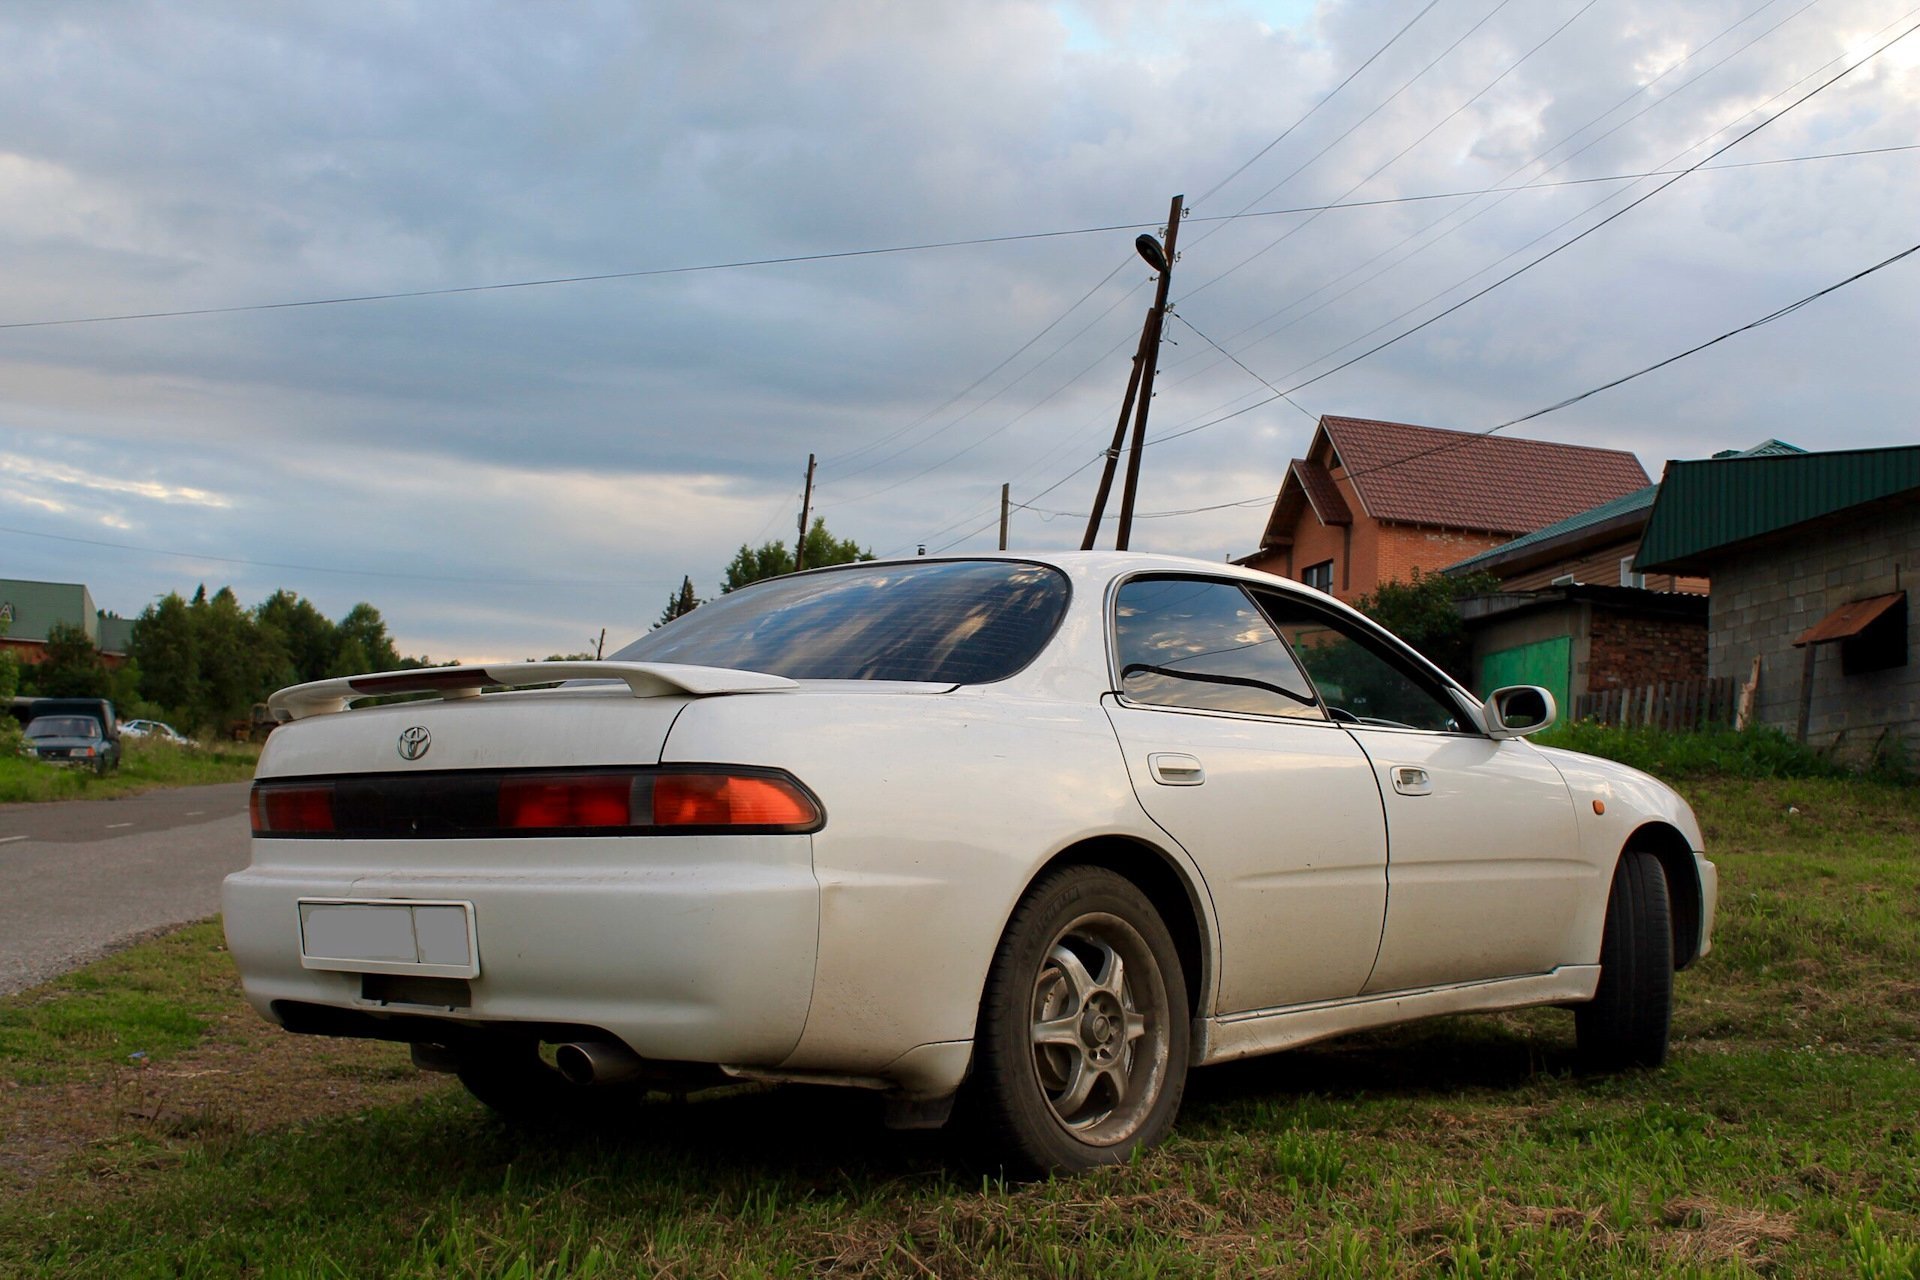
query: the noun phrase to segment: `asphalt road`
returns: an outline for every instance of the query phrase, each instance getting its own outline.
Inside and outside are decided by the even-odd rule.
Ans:
[[[114,799],[0,806],[0,993],[11,993],[54,977],[146,934],[217,914],[221,878],[246,865],[248,855],[247,782],[173,789]]]

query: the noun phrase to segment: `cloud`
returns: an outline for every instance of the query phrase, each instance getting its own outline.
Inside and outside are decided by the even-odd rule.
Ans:
[[[1257,210],[1577,178],[1689,163],[1815,85],[1902,15],[1895,0],[1600,2],[1541,45],[1583,2],[1437,5],[1343,91],[1316,105],[1422,7],[1411,0],[1213,0],[1185,5],[999,0],[949,8],[835,0],[788,3],[269,9],[222,0],[12,7],[0,15],[9,61],[0,108],[15,125],[0,156],[0,245],[10,269],[0,323],[321,298],[884,247],[1030,231],[1160,222],[1176,190],[1191,203],[1173,290],[1181,316],[1161,364],[1153,434],[1195,427],[1327,369],[1485,285],[1650,188],[1609,183],[1213,223],[1269,190]],[[643,630],[685,573],[707,594],[739,543],[790,534],[807,454],[820,457],[816,507],[835,531],[884,551],[991,545],[1002,482],[1033,508],[1085,511],[1151,289],[1127,231],[604,283],[151,321],[0,330],[0,466],[42,539],[6,535],[14,574],[83,581],[123,614],[203,573],[253,599],[289,585],[337,613],[372,599],[411,652],[507,657],[580,648],[580,634]],[[1295,395],[1306,408],[1480,429],[1639,367],[1821,287],[1909,243],[1920,152],[1699,173],[1458,313]],[[1910,441],[1910,286],[1891,271],[1737,342],[1523,429],[1528,434],[1636,449],[1647,465],[1777,435],[1814,448]],[[1141,508],[1181,512],[1272,492],[1312,424],[1279,400],[1148,450]],[[1919,36],[1731,150],[1728,162],[1907,143],[1920,123]],[[1135,544],[1217,558],[1249,550],[1266,515],[1257,505],[1141,521]],[[1077,546],[1082,520],[1018,509],[1016,544]]]

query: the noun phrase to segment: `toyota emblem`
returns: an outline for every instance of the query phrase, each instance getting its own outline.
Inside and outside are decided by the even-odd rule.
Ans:
[[[423,757],[430,748],[432,739],[430,730],[424,726],[413,726],[406,729],[399,735],[397,747],[399,755],[405,760],[414,761]]]

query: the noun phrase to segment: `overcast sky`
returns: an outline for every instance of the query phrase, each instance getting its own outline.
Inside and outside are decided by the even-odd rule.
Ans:
[[[1253,550],[1278,481],[1323,412],[1481,430],[1660,360],[1851,275],[1920,240],[1920,151],[1756,163],[1920,143],[1920,33],[1780,116],[1797,99],[1920,20],[1907,0],[1227,0],[1208,3],[818,0],[626,4],[20,3],[0,7],[0,343],[0,576],[87,582],[99,606],[132,616],[164,592],[230,583],[248,605],[287,586],[337,617],[359,599],[381,608],[403,652],[474,661],[621,644],[653,621],[685,573],[709,596],[739,544],[791,536],[808,452],[820,455],[816,511],[880,555],[994,546],[1001,483],[1012,483],[1014,547],[1077,546],[1153,280],[1131,245],[1184,192],[1188,207],[1150,436],[1172,434],[1268,402],[1146,451],[1134,547],[1219,559]],[[1634,450],[1647,468],[1777,436],[1812,449],[1914,443],[1919,254],[1768,326],[1514,432]],[[1457,302],[1654,189],[1664,177],[1299,213],[1287,209],[1680,169],[1778,114],[1706,168],[1429,328],[1281,399],[1272,398]],[[1093,228],[1121,228],[997,243],[391,300],[57,325],[37,323],[646,271]]]

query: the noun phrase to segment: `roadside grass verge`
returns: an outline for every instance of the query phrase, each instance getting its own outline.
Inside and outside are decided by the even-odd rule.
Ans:
[[[1920,796],[1860,779],[1710,780],[1688,785],[1723,877],[1716,950],[1678,980],[1674,1057],[1662,1071],[1593,1079],[1570,1072],[1571,1018],[1550,1010],[1418,1024],[1195,1073],[1176,1137],[1131,1165],[1088,1177],[1026,1185],[1002,1181],[954,1134],[887,1134],[867,1096],[794,1088],[612,1103],[590,1130],[526,1132],[499,1123],[441,1077],[414,1075],[402,1048],[284,1036],[242,1006],[214,926],[196,926],[0,1006],[0,1274],[32,1276],[483,1277],[770,1276],[1847,1277],[1920,1279]],[[130,989],[183,1015],[179,1023],[100,1002],[107,989]]]
[[[182,747],[165,743],[145,743],[125,738],[121,766],[105,778],[85,769],[60,766],[13,756],[0,756],[0,803],[100,798],[131,794],[156,788],[245,781],[251,778],[261,750],[257,744],[223,742],[208,746]]]

